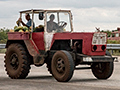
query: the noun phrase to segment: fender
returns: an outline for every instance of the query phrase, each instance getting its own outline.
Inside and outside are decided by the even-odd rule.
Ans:
[[[33,40],[24,40],[24,42],[28,51],[33,58],[34,65],[38,66],[42,66],[44,63],[44,56],[42,55],[40,55],[39,50],[35,44]]]
[[[35,44],[33,40],[8,40],[6,44],[6,47],[4,48],[8,48],[9,45],[13,43],[19,43],[25,46],[29,53],[33,58],[34,65],[38,66],[42,66],[44,64],[44,60],[43,55],[40,55],[39,51]]]

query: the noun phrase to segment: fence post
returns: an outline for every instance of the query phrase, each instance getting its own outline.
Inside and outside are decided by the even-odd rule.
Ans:
[[[111,50],[111,55],[113,55],[113,50]]]

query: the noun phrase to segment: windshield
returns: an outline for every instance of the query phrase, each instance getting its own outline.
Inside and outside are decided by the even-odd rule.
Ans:
[[[51,12],[47,13],[47,32],[70,32],[71,31],[70,24],[69,13],[65,12]]]

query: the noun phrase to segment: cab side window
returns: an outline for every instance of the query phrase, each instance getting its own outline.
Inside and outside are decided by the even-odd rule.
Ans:
[[[34,17],[34,21],[36,25],[35,30],[34,28],[34,32],[44,32],[44,20],[40,19],[42,20],[40,20],[38,15],[40,14],[35,14]]]

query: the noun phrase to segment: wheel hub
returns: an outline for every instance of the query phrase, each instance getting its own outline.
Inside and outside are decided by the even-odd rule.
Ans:
[[[16,70],[17,69],[19,64],[18,59],[18,57],[16,53],[13,53],[11,56],[10,60],[10,64],[12,67],[12,68]]]
[[[105,68],[103,64],[104,63],[99,63],[97,66],[96,64],[96,68],[100,74],[101,73],[103,72]]]
[[[63,73],[65,70],[64,60],[61,58],[59,58],[57,62],[57,70],[58,72]]]

